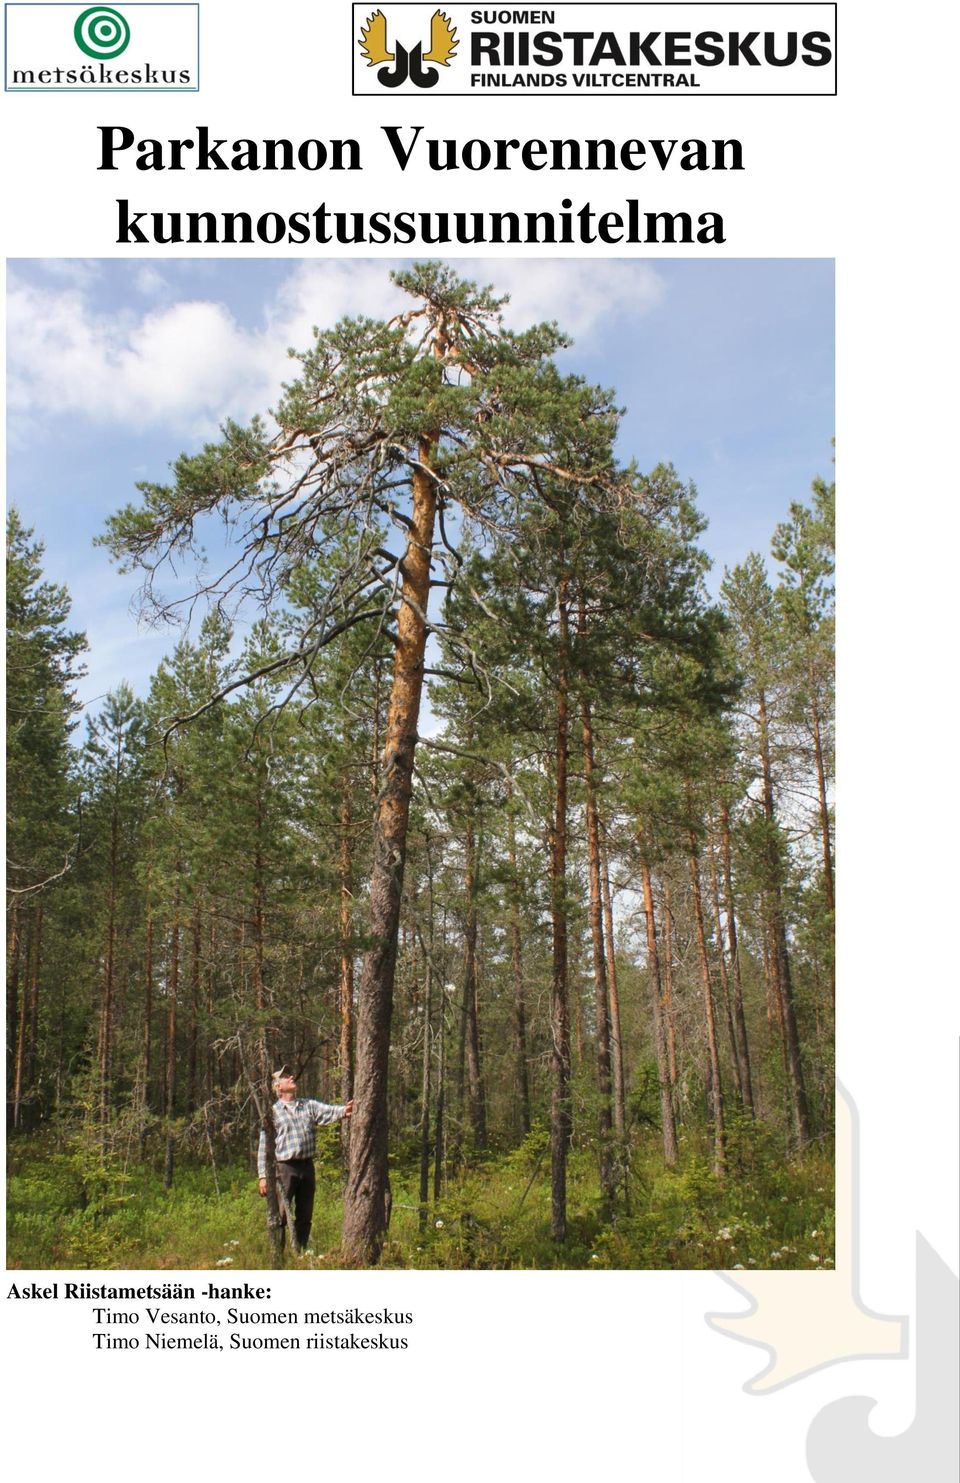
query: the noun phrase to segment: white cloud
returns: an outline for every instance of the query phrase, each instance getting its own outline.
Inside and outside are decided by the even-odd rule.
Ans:
[[[8,306],[9,398],[15,440],[26,440],[25,424],[53,408],[102,424],[121,423],[133,429],[163,426],[192,438],[212,434],[226,415],[242,419],[275,403],[280,384],[293,373],[286,349],[308,345],[313,325],[328,326],[347,313],[377,317],[397,311],[402,299],[381,259],[297,263],[264,307],[262,326],[247,330],[216,297],[186,298],[146,308],[120,307],[108,314],[94,308],[90,292],[97,264],[61,265],[49,284],[11,272]],[[542,319],[558,319],[584,352],[599,347],[610,328],[642,315],[661,298],[663,284],[651,266],[627,261],[536,260],[501,259],[460,262],[463,272],[510,294],[507,322],[518,329]],[[134,289],[156,298],[173,290],[158,269],[143,265],[133,280]]]
[[[9,405],[15,421],[56,408],[102,424],[121,422],[134,429],[162,425],[193,436],[212,433],[226,415],[244,418],[272,403],[291,369],[286,349],[307,345],[313,325],[327,326],[348,311],[377,315],[395,308],[399,299],[381,263],[306,264],[294,269],[266,309],[263,329],[244,329],[225,305],[212,299],[186,299],[140,312],[125,307],[109,315],[96,311],[80,286],[48,287],[11,273],[8,301]],[[164,286],[140,278],[136,285],[141,291]]]
[[[59,414],[79,413],[96,422],[124,422],[136,428],[170,420],[172,414],[199,416],[217,392],[219,402],[234,400],[246,357],[242,334],[222,307],[211,303],[183,303],[135,317],[125,310],[111,316],[95,314],[83,293],[76,289],[51,290],[13,280],[8,300],[9,404],[15,418],[56,408]]]
[[[392,283],[389,276],[391,264],[378,260],[341,260],[322,262],[309,261],[298,264],[283,281],[272,304],[268,306],[267,336],[274,338],[285,333],[295,337],[291,342],[299,348],[308,343],[312,326],[327,327],[345,315],[375,317],[388,316],[397,312],[403,304],[404,296]]]
[[[166,278],[156,267],[150,264],[144,264],[136,269],[134,276],[134,285],[138,292],[147,297],[156,297],[167,291],[169,286]]]
[[[612,328],[639,318],[660,302],[664,292],[664,282],[651,265],[618,259],[590,260],[564,259],[488,259],[462,263],[464,273],[479,282],[493,284],[497,291],[511,295],[504,320],[518,330],[539,322],[555,320],[574,340],[579,350],[594,350]]]

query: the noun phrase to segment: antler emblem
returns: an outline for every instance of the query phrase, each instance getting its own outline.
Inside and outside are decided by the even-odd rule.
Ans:
[[[368,60],[368,66],[376,66],[384,62],[395,60],[395,54],[387,50],[387,24],[385,14],[379,8],[368,19],[361,32],[361,52]]]
[[[392,50],[388,49],[387,19],[383,10],[379,8],[370,14],[362,28],[358,45],[369,67],[378,67],[377,84],[387,88],[399,88],[409,81],[418,88],[433,88],[439,80],[438,67],[448,68],[457,48],[456,31],[448,15],[438,8],[431,17],[429,43],[419,40],[411,49],[395,38]],[[385,63],[394,63],[392,67],[385,67]]]
[[[423,62],[433,62],[446,67],[459,44],[455,39],[456,31],[448,17],[438,9],[431,18],[431,31],[430,50],[424,55]]]

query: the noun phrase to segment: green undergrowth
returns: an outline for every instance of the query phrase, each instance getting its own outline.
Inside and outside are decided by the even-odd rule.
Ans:
[[[637,1147],[612,1210],[600,1198],[595,1155],[589,1150],[574,1150],[568,1165],[568,1238],[558,1245],[550,1237],[549,1149],[542,1129],[510,1153],[486,1156],[445,1184],[439,1199],[420,1215],[416,1163],[399,1161],[392,1170],[393,1216],[381,1265],[389,1268],[450,1269],[826,1269],[834,1262],[833,1148],[821,1140],[796,1159],[786,1161],[759,1129],[733,1128],[727,1174],[721,1181],[710,1171],[705,1149],[692,1134],[682,1142],[679,1166],[667,1171],[652,1136]],[[125,1166],[57,1145],[42,1132],[14,1140],[8,1162],[8,1267],[31,1269],[257,1269],[269,1266],[264,1208],[248,1165],[237,1161],[217,1169],[217,1188],[210,1165],[182,1165],[168,1191],[157,1168],[131,1159]],[[336,1146],[330,1145],[319,1160],[317,1197],[310,1253],[286,1258],[287,1266],[318,1270],[338,1267],[342,1201]]]

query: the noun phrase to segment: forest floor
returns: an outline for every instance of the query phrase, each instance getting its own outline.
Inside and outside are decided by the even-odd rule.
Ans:
[[[550,1238],[549,1154],[544,1133],[536,1132],[509,1154],[488,1155],[447,1185],[422,1222],[418,1206],[419,1172],[414,1158],[392,1167],[393,1216],[381,1266],[392,1268],[453,1269],[824,1269],[834,1265],[833,1145],[821,1140],[793,1161],[774,1156],[770,1141],[747,1136],[733,1143],[726,1179],[716,1180],[694,1135],[685,1138],[678,1169],[666,1172],[651,1134],[633,1152],[627,1194],[612,1214],[602,1208],[595,1159],[588,1151],[573,1151],[568,1172],[568,1239],[558,1247]],[[7,1263],[10,1268],[139,1270],[259,1269],[269,1266],[264,1209],[248,1165],[238,1159],[213,1171],[210,1164],[181,1164],[171,1190],[165,1190],[159,1169],[135,1159],[103,1165],[84,1145],[56,1144],[47,1132],[13,1138],[8,1153]],[[342,1202],[337,1148],[331,1146],[318,1159],[317,1196],[310,1250],[285,1259],[290,1267],[328,1269],[342,1266],[339,1248]]]

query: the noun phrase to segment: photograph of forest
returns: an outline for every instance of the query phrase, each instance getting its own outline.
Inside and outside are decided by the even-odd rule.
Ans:
[[[7,517],[8,1265],[41,1268],[829,1268],[833,1260],[834,1005],[832,263],[701,263],[404,263],[292,269],[290,264],[19,264],[10,276],[11,501]],[[295,1241],[274,1081],[279,1070],[335,1113],[294,1156],[317,1160],[314,1212]],[[304,290],[304,322],[289,307],[311,271],[328,273],[326,303]],[[270,376],[240,378],[260,347]]]

